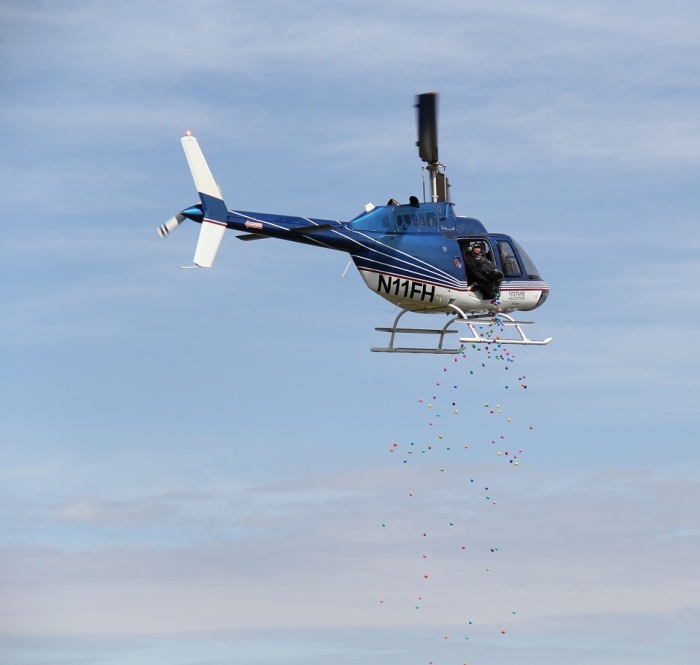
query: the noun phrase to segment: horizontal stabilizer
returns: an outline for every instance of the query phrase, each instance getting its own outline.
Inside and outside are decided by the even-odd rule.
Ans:
[[[243,241],[247,241],[263,239],[268,239],[271,237],[266,235],[256,234],[251,233],[249,234],[241,234],[236,236],[236,238]]]
[[[293,232],[298,234],[305,235],[312,232],[319,231],[325,231],[334,227],[330,224],[325,224],[321,225],[315,225],[295,228],[289,229]]]
[[[330,224],[325,224],[321,225],[315,225],[288,229],[292,232],[301,235],[306,235],[313,232],[320,231],[325,231],[334,227]],[[247,234],[241,234],[236,236],[239,240],[246,241],[265,239],[272,237],[267,235],[252,233]]]

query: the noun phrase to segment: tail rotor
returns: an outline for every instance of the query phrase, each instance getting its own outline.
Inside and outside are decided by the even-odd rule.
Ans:
[[[187,218],[182,213],[178,213],[159,226],[157,230],[158,234],[161,238],[164,238],[176,229]]]

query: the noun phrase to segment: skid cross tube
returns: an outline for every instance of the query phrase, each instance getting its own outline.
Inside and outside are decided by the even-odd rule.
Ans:
[[[467,344],[490,344],[545,345],[552,341],[551,337],[541,340],[533,340],[528,338],[521,326],[532,325],[532,322],[518,321],[506,314],[481,312],[468,315],[453,305],[449,305],[457,314],[451,317],[442,328],[404,328],[398,326],[400,319],[409,310],[401,310],[394,320],[392,327],[376,327],[377,331],[390,333],[389,345],[385,347],[371,347],[372,352],[403,353],[459,354],[464,351]],[[404,347],[395,345],[396,335],[438,335],[438,340],[435,346]],[[456,348],[444,348],[445,336],[459,331],[449,329],[455,322],[468,325],[471,337],[459,337],[460,346]],[[503,338],[495,333],[496,329],[502,330],[506,327],[514,327],[520,337],[514,339]],[[484,333],[478,332],[477,327],[489,326],[489,330]]]
[[[511,316],[500,313],[495,313],[487,318],[483,316],[467,317],[463,319],[457,318],[456,320],[466,323],[473,337],[465,337],[458,340],[463,344],[474,344],[478,343],[491,344],[542,345],[548,344],[553,340],[552,336],[543,340],[533,340],[528,338],[521,326],[528,325],[533,325],[533,322],[525,321],[516,321]],[[520,337],[515,339],[509,338],[503,338],[498,335],[493,334],[493,329],[496,328],[504,329],[506,327],[514,327]],[[482,326],[487,325],[491,327],[491,331],[487,332],[485,335],[478,332],[474,326]]]
[[[399,319],[409,310],[401,310],[395,319],[392,327],[379,327],[374,329],[380,332],[390,332],[390,338],[388,347],[372,347],[370,351],[377,352],[420,353],[445,354],[457,354],[463,351],[464,344],[457,348],[447,349],[443,348],[443,344],[445,339],[445,335],[458,332],[455,330],[448,330],[449,326],[460,316],[454,316],[441,328],[427,329],[429,328],[398,328]],[[394,346],[395,339],[397,334],[413,335],[417,334],[438,335],[439,339],[437,345],[433,347],[400,347]]]

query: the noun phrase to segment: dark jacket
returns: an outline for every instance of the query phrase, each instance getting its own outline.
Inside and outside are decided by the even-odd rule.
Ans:
[[[471,253],[464,256],[466,270],[468,281],[471,283],[475,282],[480,285],[492,284],[503,279],[503,273],[496,268],[484,255],[475,256]]]

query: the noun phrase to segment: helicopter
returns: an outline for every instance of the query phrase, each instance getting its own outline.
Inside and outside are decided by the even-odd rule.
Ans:
[[[158,234],[164,238],[187,219],[201,225],[192,265],[180,268],[211,268],[226,229],[240,232],[236,237],[242,241],[275,238],[347,252],[367,286],[378,295],[395,305],[398,311],[392,325],[374,329],[389,334],[388,346],[370,348],[375,352],[461,354],[468,344],[499,344],[546,345],[553,339],[535,340],[528,337],[522,327],[532,322],[515,320],[509,313],[536,309],[547,300],[549,288],[525,250],[508,235],[489,233],[478,219],[456,215],[449,197],[449,185],[444,166],[438,159],[437,122],[437,92],[417,94],[418,151],[430,184],[430,198],[426,200],[424,179],[422,203],[413,195],[407,204],[392,199],[385,205],[367,204],[359,215],[347,222],[333,220],[227,209],[221,191],[212,174],[197,140],[188,129],[181,141],[200,201],[160,224]],[[500,292],[494,297],[468,273],[469,255],[475,246],[501,274]],[[407,313],[448,315],[445,325],[430,327],[404,327],[400,321]],[[399,346],[397,338],[433,339],[430,345]],[[459,346],[445,344],[460,325],[466,326],[465,336],[458,336]]]

